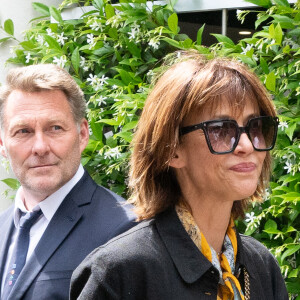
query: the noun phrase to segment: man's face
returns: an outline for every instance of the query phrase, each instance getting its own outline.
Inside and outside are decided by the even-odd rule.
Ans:
[[[0,142],[1,146],[1,154],[9,159],[13,171],[23,187],[25,193],[37,198],[41,201],[56,191],[73,177],[79,167],[81,154],[88,142],[88,126],[87,122],[84,118],[79,125],[75,123],[70,106],[64,93],[59,90],[47,90],[31,93],[15,90],[9,96],[5,104],[3,125]]]

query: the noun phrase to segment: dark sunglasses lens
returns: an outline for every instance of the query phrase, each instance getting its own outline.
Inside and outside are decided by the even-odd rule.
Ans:
[[[206,128],[209,140],[211,147],[215,152],[220,153],[226,153],[231,151],[232,150],[237,138],[237,126],[235,122],[229,120],[226,120],[222,121],[218,121],[212,122],[207,124]]]
[[[252,143],[255,149],[260,150],[264,150],[272,148],[274,143],[276,132],[276,126],[277,126],[273,118],[271,117],[261,117],[259,118],[255,118],[250,120],[249,125],[249,134],[251,138]]]

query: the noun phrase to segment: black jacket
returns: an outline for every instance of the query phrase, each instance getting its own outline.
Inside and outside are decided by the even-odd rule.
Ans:
[[[138,299],[145,300],[178,299],[182,300],[195,299],[217,299],[218,272],[197,248],[184,229],[174,209],[170,209],[151,220],[143,222],[137,226],[109,242],[105,245],[93,251],[73,273],[71,284],[71,300],[76,299],[88,300],[93,299]],[[239,271],[245,266],[250,276],[250,294],[252,300],[283,300],[288,299],[287,291],[276,260],[264,246],[254,239],[248,236],[238,235],[238,251],[236,267],[236,273],[243,288],[244,284],[243,273]]]

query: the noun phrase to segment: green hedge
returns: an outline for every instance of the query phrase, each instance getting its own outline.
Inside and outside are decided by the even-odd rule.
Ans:
[[[87,117],[90,125],[90,140],[82,158],[82,163],[97,182],[126,197],[127,185],[128,160],[130,153],[129,144],[149,89],[151,79],[159,68],[163,57],[177,49],[188,49],[193,48],[208,56],[218,55],[235,57],[255,70],[272,95],[280,117],[280,126],[277,145],[273,153],[275,159],[270,189],[264,194],[265,200],[262,204],[255,204],[247,215],[246,220],[238,223],[239,229],[264,243],[278,259],[292,300],[300,293],[300,183],[300,125],[300,6],[299,1],[292,7],[284,0],[257,0],[249,1],[267,9],[259,13],[255,27],[265,24],[262,29],[249,38],[243,39],[236,44],[227,37],[213,33],[217,40],[216,44],[208,48],[201,45],[203,27],[199,29],[196,42],[180,33],[177,15],[174,11],[172,1],[167,5],[148,5],[145,0],[123,0],[113,5],[107,0],[85,1],[84,5],[94,6],[92,11],[86,12],[82,5],[83,15],[77,20],[62,20],[61,11],[70,5],[79,5],[84,1],[74,0],[64,0],[58,9],[34,1],[33,6],[41,14],[41,18],[31,21],[31,27],[25,33],[24,41],[18,42],[14,50],[14,56],[7,61],[14,64],[25,65],[37,63],[55,63],[67,69],[84,91],[88,105]],[[10,20],[6,20],[1,28],[5,36],[0,40],[4,45],[6,40],[14,39],[14,23]],[[239,11],[239,19],[243,21],[251,11]],[[14,189],[17,185],[11,178],[4,181]]]

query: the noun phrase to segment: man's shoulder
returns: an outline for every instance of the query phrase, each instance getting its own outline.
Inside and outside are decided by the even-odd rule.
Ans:
[[[7,209],[3,210],[5,211],[0,212],[0,222],[2,222],[2,220],[7,220],[7,218],[13,217],[14,205],[9,206]]]

